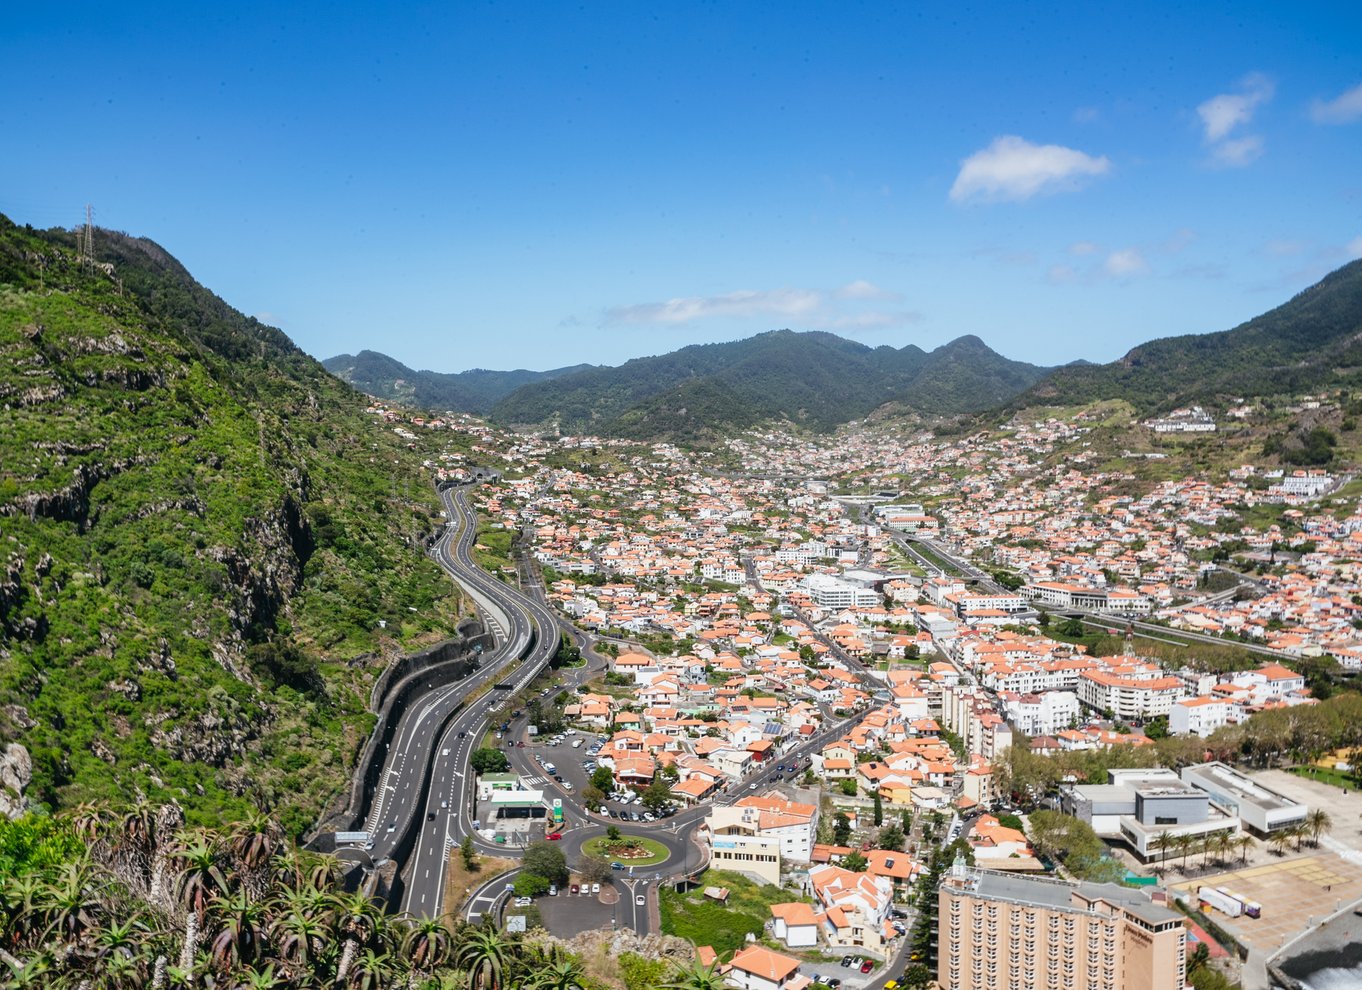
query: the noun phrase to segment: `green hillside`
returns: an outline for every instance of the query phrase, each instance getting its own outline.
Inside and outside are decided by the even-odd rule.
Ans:
[[[1140,345],[1116,362],[1103,365],[1068,366],[1058,370],[1017,399],[1012,406],[1084,403],[1107,399],[1127,399],[1142,413],[1157,412],[1192,403],[1213,404],[1233,398],[1296,394],[1317,389],[1362,385],[1362,263],[1360,259],[1340,268],[1284,304],[1233,329],[1223,332],[1162,338]]]
[[[194,795],[191,815],[202,822],[242,813],[255,801],[274,808],[294,831],[308,823],[329,793],[340,785],[368,726],[364,703],[383,651],[449,636],[460,611],[450,585],[422,549],[438,520],[438,506],[415,453],[364,413],[365,400],[293,346],[284,334],[232,310],[151,241],[98,231],[94,266],[83,264],[69,232],[22,229],[0,216],[0,652],[0,741],[21,740],[35,759],[30,799],[52,805],[140,793],[155,801]]]
[[[424,409],[485,414],[502,398],[521,386],[588,369],[590,365],[581,365],[542,372],[524,370],[500,371],[477,369],[452,374],[412,369],[385,354],[364,349],[357,355],[342,354],[322,361],[325,368],[363,392],[393,402]]]
[[[993,407],[1037,381],[1047,370],[1002,358],[974,337],[963,337],[928,353],[915,346],[873,348],[826,333],[780,330],[733,342],[689,346],[668,354],[632,360],[616,368],[596,368],[521,387],[493,407],[491,416],[502,423],[556,427],[565,432],[590,432],[644,439],[699,440],[763,422],[782,421],[815,431],[825,431],[862,416],[891,401],[924,415],[947,415]]]

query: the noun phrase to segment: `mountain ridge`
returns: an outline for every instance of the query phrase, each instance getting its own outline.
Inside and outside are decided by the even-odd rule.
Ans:
[[[539,372],[522,369],[504,371],[476,368],[457,373],[444,373],[427,370],[416,370],[381,352],[365,349],[356,354],[340,354],[320,361],[323,367],[362,392],[389,401],[424,408],[479,414],[486,414],[497,401],[523,385],[589,369],[590,365],[585,364]]]
[[[22,228],[0,215],[0,539],[0,744],[21,740],[32,756],[31,801],[53,808],[134,793],[156,802],[194,794],[193,821],[209,824],[259,805],[273,807],[296,835],[311,824],[328,793],[342,783],[366,732],[368,687],[389,652],[453,635],[463,605],[424,550],[424,541],[439,524],[439,503],[415,451],[365,413],[365,398],[333,377],[282,333],[238,312],[195,280],[166,250],[148,240],[97,229],[90,259],[70,231]]]
[[[1065,365],[1014,398],[1007,407],[1020,408],[1030,404],[1078,404],[1116,398],[1129,400],[1140,413],[1154,413],[1189,404],[1220,405],[1229,399],[1304,392],[1323,386],[1362,385],[1362,263],[1362,258],[1343,265],[1281,304],[1228,330],[1154,338],[1133,348],[1117,360],[1105,364]]]

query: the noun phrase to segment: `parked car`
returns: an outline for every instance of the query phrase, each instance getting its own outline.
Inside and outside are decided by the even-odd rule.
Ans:
[[[598,895],[601,890],[601,885],[598,883],[593,883],[591,886],[591,893],[594,895]]]
[[[579,884],[572,884],[570,887],[570,895],[577,895],[579,892]]]
[[[546,835],[546,841],[560,841],[563,837],[561,832],[552,832]]]
[[[845,955],[841,960],[840,965],[845,968],[849,967],[851,966],[853,957],[850,955]]]
[[[556,884],[551,884],[548,892],[550,896],[558,896],[558,888]]]
[[[871,972],[874,964],[871,960],[867,959],[860,965],[860,973],[867,974]]]

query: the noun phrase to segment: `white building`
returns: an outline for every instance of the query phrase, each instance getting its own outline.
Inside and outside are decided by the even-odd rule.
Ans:
[[[1172,704],[1186,695],[1186,687],[1180,678],[1169,676],[1122,676],[1098,670],[1083,671],[1079,679],[1078,696],[1083,703],[1098,712],[1110,712],[1114,718],[1125,720],[1142,720],[1171,715]]]
[[[1211,696],[1204,696],[1177,700],[1172,706],[1169,716],[1169,732],[1175,735],[1195,735],[1205,738],[1223,726],[1238,721],[1239,710],[1237,705],[1227,699]]]
[[[816,604],[823,608],[837,610],[855,607],[871,607],[882,604],[882,598],[879,593],[871,589],[860,587],[827,574],[813,574],[805,578],[801,584]]]
[[[1014,727],[1028,736],[1051,735],[1077,722],[1080,712],[1080,704],[1076,694],[1066,691],[1050,691],[1040,694],[1028,694],[1006,693],[998,695],[1004,704],[1007,719]]]

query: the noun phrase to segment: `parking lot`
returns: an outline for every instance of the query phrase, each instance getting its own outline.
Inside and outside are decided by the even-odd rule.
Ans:
[[[1301,856],[1291,856],[1229,872],[1216,874],[1172,885],[1174,890],[1184,890],[1194,894],[1201,885],[1225,888],[1262,905],[1262,915],[1259,919],[1230,918],[1219,912],[1207,910],[1208,916],[1244,943],[1270,954],[1296,934],[1312,926],[1340,907],[1362,897],[1362,868],[1331,852],[1320,852]]]

